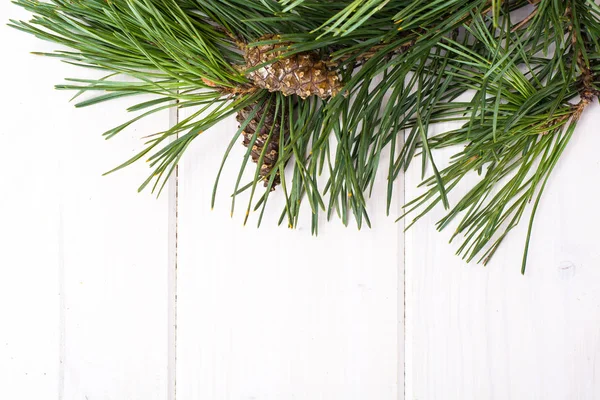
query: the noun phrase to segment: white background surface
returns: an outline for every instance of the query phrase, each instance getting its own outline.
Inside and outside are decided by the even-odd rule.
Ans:
[[[219,205],[210,211],[210,191],[222,154],[237,125],[229,120],[194,141],[168,191],[158,199],[135,190],[149,171],[142,163],[105,178],[100,175],[141,149],[141,136],[166,128],[175,121],[169,113],[156,114],[107,142],[99,134],[125,120],[127,100],[77,110],[68,101],[72,94],[52,90],[65,77],[89,73],[59,62],[30,55],[28,51],[49,51],[54,46],[0,25],[0,45],[8,56],[0,65],[3,77],[0,173],[3,188],[0,207],[0,399],[133,400],[249,400],[536,399],[599,399],[600,391],[600,263],[598,196],[600,106],[590,107],[549,184],[538,213],[526,277],[519,273],[525,226],[516,229],[488,267],[464,264],[447,243],[449,232],[438,234],[432,226],[442,212],[434,213],[403,235],[403,225],[385,217],[385,176],[371,202],[372,231],[344,228],[337,221],[322,225],[318,239],[311,236],[307,219],[297,231],[275,226],[280,207],[273,206],[262,227],[242,226],[243,208],[230,220],[227,186],[222,186]],[[396,199],[414,197],[419,170],[406,175],[406,193],[399,187]],[[1,2],[0,16],[27,17],[18,7]],[[238,170],[232,161],[221,181],[230,183]],[[242,145],[236,147],[231,159],[241,158]]]

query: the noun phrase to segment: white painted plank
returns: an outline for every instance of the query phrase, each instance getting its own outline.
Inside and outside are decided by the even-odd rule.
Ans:
[[[322,224],[319,237],[311,237],[308,216],[297,231],[275,226],[283,203],[282,193],[275,193],[261,228],[256,230],[254,218],[245,228],[241,224],[245,203],[239,200],[240,210],[233,219],[229,218],[229,195],[245,148],[240,144],[235,147],[222,178],[223,185],[214,211],[210,211],[211,190],[223,152],[237,128],[236,120],[230,119],[198,138],[191,146],[180,170],[179,224],[177,373],[177,400],[269,399],[329,400],[398,399],[403,395],[402,346],[403,291],[402,284],[402,227],[385,216],[385,176],[379,180],[379,189],[371,202],[371,216],[375,229],[358,232],[355,227],[345,228],[337,221]]]
[[[600,193],[595,183],[600,172],[600,164],[597,150],[600,145],[597,127],[600,116],[600,108],[596,103],[587,112],[548,184],[537,214],[526,275],[520,276],[520,266],[526,230],[526,223],[514,230],[499,250],[489,266],[466,265],[453,254],[457,246],[447,244],[451,232],[437,233],[433,225],[444,213],[438,209],[406,233],[407,329],[407,398],[417,400],[521,399],[560,400],[567,399],[590,400],[600,398],[600,252],[598,245],[600,216],[597,210],[597,199]],[[406,179],[406,199],[413,198],[419,178],[418,168],[414,168]]]
[[[55,156],[43,150],[51,147],[54,142],[53,136],[44,134],[46,122],[42,118],[38,122],[19,110],[23,104],[31,100],[36,78],[25,80],[20,71],[31,56],[19,49],[23,41],[17,41],[18,33],[1,24],[0,29],[0,44],[11,56],[12,64],[2,63],[0,69],[5,79],[0,105],[3,120],[0,124],[0,142],[4,153],[0,160],[0,179],[3,187],[0,199],[0,313],[2,320],[0,331],[0,374],[2,382],[0,386],[0,397],[21,400],[40,398],[58,399],[60,374],[59,364],[60,344],[59,320],[60,316],[59,251],[57,231],[59,224],[58,208],[60,192],[49,178],[57,173],[58,168]],[[14,11],[9,2],[1,2],[0,15],[5,16]],[[25,134],[32,126],[39,132],[34,136]],[[33,99],[42,106],[43,99]],[[38,140],[33,147],[33,137]],[[33,167],[32,159],[39,168]]]
[[[2,63],[2,74],[5,78],[0,104],[3,114],[0,137],[4,151],[0,161],[0,169],[4,190],[0,200],[0,247],[0,311],[4,323],[0,333],[0,399],[166,399],[168,355],[168,196],[157,200],[148,193],[137,194],[136,187],[149,173],[146,165],[137,165],[124,172],[106,177],[100,175],[131,156],[142,147],[141,136],[169,127],[169,114],[155,115],[108,142],[101,137],[101,133],[126,119],[125,107],[130,101],[116,102],[78,111],[67,100],[74,94],[52,90],[65,76],[92,77],[98,74],[27,54],[32,50],[50,51],[57,47],[1,25],[0,42],[11,59]],[[0,4],[0,16],[23,17],[27,15],[7,1]]]

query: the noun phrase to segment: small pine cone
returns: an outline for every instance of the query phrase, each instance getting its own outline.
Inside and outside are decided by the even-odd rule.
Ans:
[[[312,95],[316,95],[324,99],[337,95],[342,87],[337,71],[330,69],[317,53],[313,52],[298,53],[284,59],[282,56],[288,44],[278,43],[247,48],[245,54],[246,68],[250,69],[265,63],[273,62],[246,74],[248,78],[252,80],[256,86],[273,92],[280,91],[286,96],[295,94],[304,99]],[[278,39],[279,35],[267,35],[260,38],[261,41]]]
[[[269,176],[278,161],[281,129],[281,117],[275,115],[276,107],[273,105],[267,109],[264,104],[262,107],[248,123],[242,133],[244,147],[249,146],[259,126],[264,113],[267,112],[260,130],[252,147],[251,152],[251,157],[253,162],[258,163],[270,133],[271,137],[267,145],[267,149],[264,155],[260,169],[259,174],[265,182],[265,187],[268,187]],[[246,107],[240,110],[237,115],[237,121],[241,124],[247,120],[257,105],[255,104]],[[273,184],[272,191],[280,182],[280,175],[277,170]],[[288,127],[286,119],[286,123],[284,135],[287,136]]]

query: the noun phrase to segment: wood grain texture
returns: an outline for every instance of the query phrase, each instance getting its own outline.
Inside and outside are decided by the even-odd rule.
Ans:
[[[596,104],[588,110],[548,184],[537,214],[526,275],[520,276],[520,266],[526,230],[526,223],[515,229],[497,253],[489,266],[467,265],[453,254],[458,245],[447,245],[451,229],[440,234],[434,230],[434,223],[444,214],[439,209],[416,225],[406,235],[407,333],[407,399],[416,400],[522,399],[557,400],[567,399],[590,400],[600,398],[600,251],[596,229],[600,222],[600,214],[596,212],[599,190],[595,183],[600,172],[597,150],[600,145],[597,127],[600,116],[600,107]],[[407,177],[407,200],[414,197],[420,171],[413,169]]]
[[[404,398],[404,372],[407,400],[564,400],[594,400],[600,398],[600,262],[598,197],[600,105],[591,105],[548,184],[536,218],[527,275],[519,272],[526,226],[515,229],[489,266],[466,265],[453,254],[457,246],[446,244],[450,232],[436,233],[432,225],[443,215],[438,209],[403,236],[402,225],[393,222],[402,205],[394,204],[395,215],[384,217],[385,176],[379,176],[379,188],[370,203],[374,230],[341,227],[338,221],[322,224],[319,237],[311,237],[307,217],[297,231],[275,226],[284,200],[275,192],[261,229],[255,229],[256,217],[242,227],[245,204],[241,195],[235,217],[230,220],[228,195],[245,148],[237,144],[224,173],[217,207],[210,211],[212,185],[225,147],[238,126],[231,118],[195,140],[179,169],[179,188],[174,181],[160,199],[134,192],[149,170],[140,164],[107,178],[100,175],[141,148],[141,136],[166,128],[174,119],[166,113],[154,115],[107,143],[99,134],[126,119],[124,108],[129,102],[114,102],[78,111],[67,101],[72,94],[56,92],[52,86],[66,76],[93,77],[93,73],[27,54],[27,50],[53,50],[53,46],[0,25],[0,43],[11,59],[0,65],[4,78],[0,128],[0,180],[4,187],[0,202],[0,399],[221,400],[392,400]],[[416,196],[419,168],[408,173],[406,200]],[[27,17],[21,10],[6,1],[0,4],[1,16]],[[407,337],[404,341],[404,311]]]
[[[402,324],[401,227],[385,216],[385,177],[379,181],[381,192],[377,192],[372,201],[372,218],[375,229],[359,232],[354,228],[344,228],[338,221],[323,224],[319,237],[311,237],[308,219],[296,230],[275,226],[284,200],[281,194],[276,192],[261,228],[255,229],[256,217],[244,228],[241,223],[246,203],[238,199],[238,213],[230,220],[228,195],[236,176],[245,148],[240,144],[235,146],[225,172],[217,208],[210,212],[210,201],[212,186],[224,149],[237,128],[236,120],[230,119],[198,138],[186,154],[180,173],[178,291],[177,400],[211,399],[304,400],[398,399],[402,394],[401,342]]]
[[[0,201],[0,266],[0,314],[4,318],[0,334],[0,398],[17,400],[44,399],[165,399],[167,388],[167,315],[168,197],[157,200],[148,193],[137,194],[135,189],[148,173],[146,165],[138,165],[123,173],[102,177],[103,173],[133,155],[142,145],[141,136],[167,128],[169,121],[167,113],[149,118],[107,143],[100,134],[128,118],[123,108],[131,102],[113,102],[90,109],[76,109],[67,101],[74,93],[58,92],[52,88],[66,76],[95,77],[96,73],[28,54],[27,50],[50,51],[57,47],[1,25],[0,42],[11,59],[1,65],[4,82],[0,105],[3,115],[0,132],[3,154],[0,158],[0,174],[4,189]],[[8,2],[1,2],[0,13],[2,17],[27,18],[26,14]]]

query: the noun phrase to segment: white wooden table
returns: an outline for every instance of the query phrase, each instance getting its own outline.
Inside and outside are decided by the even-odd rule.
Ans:
[[[0,42],[6,57],[0,65],[4,79],[0,107],[2,111],[0,173],[3,188],[0,204],[0,400],[63,400],[361,400],[600,399],[600,246],[597,178],[600,173],[599,105],[591,106],[548,186],[537,216],[526,277],[519,273],[525,226],[518,227],[489,266],[467,265],[453,255],[456,246],[446,244],[449,233],[436,233],[432,224],[442,213],[440,209],[404,234],[403,225],[385,216],[385,175],[371,202],[372,230],[358,231],[335,222],[323,225],[318,239],[311,236],[307,219],[296,231],[275,226],[280,209],[274,204],[262,227],[242,226],[242,212],[230,219],[226,190],[214,211],[210,210],[210,192],[223,150],[238,124],[229,120],[196,140],[161,198],[135,191],[149,170],[142,163],[105,178],[101,174],[141,149],[141,136],[167,128],[176,118],[165,112],[144,120],[107,143],[100,134],[126,118],[127,101],[111,102],[99,107],[76,109],[68,101],[72,93],[54,91],[53,86],[67,76],[84,76],[88,72],[27,53],[55,47],[1,25]],[[394,207],[398,215],[404,198],[413,198],[420,171],[408,171]],[[26,18],[24,12],[7,2],[0,3],[0,17]],[[230,163],[223,182],[236,175],[236,164]],[[232,156],[233,160],[245,151],[240,145]]]

